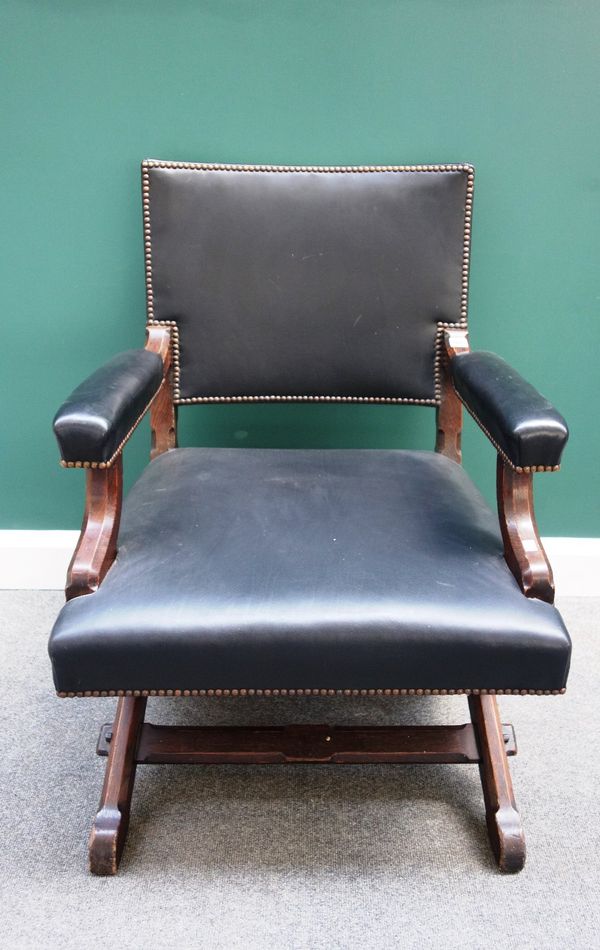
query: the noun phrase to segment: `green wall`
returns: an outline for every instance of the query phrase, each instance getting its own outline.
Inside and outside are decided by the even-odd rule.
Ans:
[[[600,535],[600,513],[592,482],[599,465],[598,412],[600,157],[598,121],[600,6],[597,1],[401,0],[382,2],[311,0],[146,0],[18,0],[3,3],[3,131],[2,266],[4,415],[0,528],[77,528],[81,515],[83,472],[61,471],[50,425],[54,409],[81,378],[116,351],[143,343],[144,311],[139,168],[142,157],[225,162],[304,164],[377,164],[473,162],[477,170],[470,312],[472,345],[497,350],[553,400],[569,420],[572,434],[561,473],[536,476],[540,528],[548,535]],[[434,413],[426,408],[298,406],[188,408],[182,415],[182,441],[196,444],[433,446]],[[466,434],[466,465],[490,499],[494,496],[494,453],[469,419]],[[142,430],[125,453],[129,481],[147,458],[148,430]]]

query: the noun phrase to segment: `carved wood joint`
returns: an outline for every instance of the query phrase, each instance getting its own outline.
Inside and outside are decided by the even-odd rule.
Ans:
[[[157,353],[163,361],[163,371],[165,376],[171,364],[171,349],[170,345],[171,339],[171,330],[167,327],[150,325],[146,327],[147,337],[145,348],[146,350]]]
[[[469,351],[468,331],[464,328],[452,328],[444,331],[440,379],[441,388],[440,401],[436,414],[436,423],[437,429],[435,450],[460,464],[462,460],[461,442],[462,430],[462,405],[453,387],[449,367],[451,359],[459,353]]]
[[[504,556],[509,567],[526,596],[553,603],[555,594],[552,570],[540,538],[535,517],[533,498],[533,474],[516,471],[498,454],[497,465],[497,499],[500,524],[504,546]]]
[[[177,427],[176,408],[174,404],[173,373],[171,341],[171,332],[169,327],[147,326],[147,337],[146,349],[157,353],[163,361],[163,367],[164,379],[158,394],[154,400],[150,410],[151,432],[151,459],[177,446]]]

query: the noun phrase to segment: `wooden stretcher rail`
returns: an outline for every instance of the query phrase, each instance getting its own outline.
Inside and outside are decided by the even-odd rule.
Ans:
[[[136,764],[294,764],[301,763],[324,764],[394,763],[419,764],[435,763],[476,764],[481,761],[473,724],[430,726],[353,727],[330,726],[326,724],[265,727],[194,727],[145,724],[141,727],[135,755]],[[100,734],[97,749],[98,755],[108,755],[113,734],[113,724],[104,724]],[[507,755],[516,755],[516,742],[512,726],[507,724],[502,726],[504,748]]]

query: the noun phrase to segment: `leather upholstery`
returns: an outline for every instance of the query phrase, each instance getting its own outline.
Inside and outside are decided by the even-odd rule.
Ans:
[[[117,559],[97,592],[68,602],[57,620],[49,646],[58,691],[232,688],[294,688],[561,689],[566,681],[571,643],[558,611],[547,603],[525,598],[504,561],[497,520],[461,467],[443,456],[425,452],[361,450],[189,449],[168,451],[150,463],[125,501]]]
[[[86,461],[98,463],[106,462],[112,457],[160,386],[163,376],[162,360],[156,353],[144,350],[129,350],[116,356],[95,372],[76,388],[58,411],[54,419],[53,426],[64,462]]]
[[[455,355],[450,364],[455,388],[467,407],[515,467],[529,468],[558,466],[569,434],[565,420],[546,398],[527,382],[501,358],[490,352],[473,352]]]
[[[435,401],[435,344],[438,321],[461,321],[462,268],[465,261],[465,212],[468,170],[351,172],[209,170],[150,166],[147,170],[151,248],[149,313],[154,320],[175,322],[179,329],[179,401],[187,398],[311,396]]]

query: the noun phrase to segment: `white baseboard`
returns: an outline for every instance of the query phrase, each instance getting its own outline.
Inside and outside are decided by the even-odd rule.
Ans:
[[[568,596],[600,596],[600,538],[543,537],[542,541],[553,570],[557,597]]]
[[[64,587],[66,571],[80,532],[72,530],[0,530],[0,589],[60,589]],[[553,568],[558,596],[600,596],[600,538],[577,538],[554,537],[542,539]]]
[[[78,530],[0,530],[0,589],[64,589],[66,572],[79,536]]]

